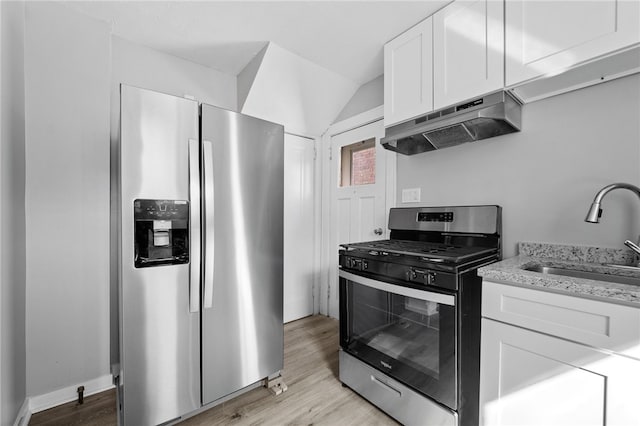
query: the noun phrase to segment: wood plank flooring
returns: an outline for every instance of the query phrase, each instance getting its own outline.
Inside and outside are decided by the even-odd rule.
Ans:
[[[72,402],[37,413],[33,415],[30,420],[29,425],[46,426],[82,426],[86,425],[95,426],[112,426],[117,424],[116,417],[115,388],[101,393],[84,398],[84,404],[80,405],[75,402]]]
[[[316,315],[285,324],[285,361],[282,375],[289,390],[275,397],[266,388],[257,388],[180,423],[181,426],[197,426],[226,424],[241,425],[398,425],[395,421],[349,389],[342,387],[338,379],[338,322],[333,319]],[[115,405],[115,391],[110,391],[85,398],[85,404],[70,403],[33,415],[29,425],[73,425],[110,426],[116,424]]]

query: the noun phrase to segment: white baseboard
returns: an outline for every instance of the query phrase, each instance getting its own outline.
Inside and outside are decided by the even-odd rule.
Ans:
[[[31,416],[31,412],[29,409],[29,400],[30,399],[26,398],[21,407],[14,423],[14,426],[28,426]]]
[[[114,387],[112,375],[108,374],[85,382],[59,389],[49,393],[41,395],[29,397],[27,398],[28,402],[29,417],[33,414],[43,411],[50,408],[76,400],[78,399],[77,388],[84,385],[84,397],[105,391]]]

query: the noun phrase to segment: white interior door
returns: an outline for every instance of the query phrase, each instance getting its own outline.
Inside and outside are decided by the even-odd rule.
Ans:
[[[329,315],[338,318],[338,283],[337,270],[339,245],[345,243],[388,238],[387,219],[389,204],[387,200],[387,173],[388,165],[395,157],[391,152],[384,149],[379,141],[384,135],[383,122],[381,120],[331,137],[331,207],[330,246],[335,260],[329,276]],[[376,166],[370,171],[372,155]]]
[[[284,323],[291,321],[313,314],[313,285],[315,252],[314,244],[314,173],[315,141],[295,135],[285,134],[284,179]]]

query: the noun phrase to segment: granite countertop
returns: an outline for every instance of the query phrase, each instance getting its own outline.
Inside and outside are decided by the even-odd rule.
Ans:
[[[528,271],[523,269],[535,265],[540,265],[631,277],[640,279],[640,270],[626,269],[607,266],[607,264],[626,265],[633,265],[636,259],[631,250],[523,242],[519,244],[519,255],[481,268],[477,272],[485,279],[514,284],[525,287],[531,287],[583,297],[593,298],[636,307],[640,307],[640,285],[614,283]]]

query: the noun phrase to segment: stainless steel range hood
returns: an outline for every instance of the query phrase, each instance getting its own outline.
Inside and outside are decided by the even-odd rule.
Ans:
[[[407,155],[411,155],[502,135],[520,130],[521,124],[521,106],[508,92],[500,91],[469,101],[430,113],[424,116],[387,128],[381,143],[387,149]]]

